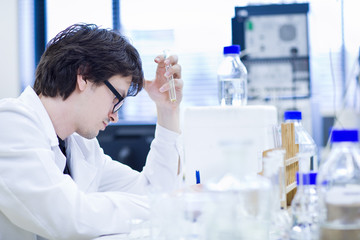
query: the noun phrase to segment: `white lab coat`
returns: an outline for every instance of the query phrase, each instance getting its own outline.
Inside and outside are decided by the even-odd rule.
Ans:
[[[156,127],[155,138],[152,142],[146,165],[141,173],[135,171],[104,154],[96,139],[88,140],[76,134],[69,136],[66,142],[72,175],[73,179],[63,173],[66,160],[59,148],[56,134],[50,119],[40,100],[32,88],[28,86],[18,99],[4,99],[0,101],[0,239],[19,240],[37,239],[41,237],[51,239],[91,239],[104,234],[120,233],[129,232],[128,220],[132,218],[139,219],[145,219],[149,217],[149,207],[146,194],[150,187],[156,191],[174,191],[181,183],[181,176],[177,174],[179,154],[182,155],[179,135],[160,126]]]

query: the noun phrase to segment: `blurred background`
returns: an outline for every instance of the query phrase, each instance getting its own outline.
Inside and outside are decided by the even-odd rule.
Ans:
[[[165,49],[169,49],[179,56],[179,62],[182,66],[182,77],[185,83],[184,88],[183,109],[189,106],[205,106],[218,105],[217,69],[223,57],[222,53],[223,47],[235,43],[241,45],[243,60],[249,71],[249,104],[271,104],[277,107],[280,121],[285,110],[296,109],[303,112],[303,124],[311,134],[319,147],[323,147],[327,144],[329,128],[335,124],[359,127],[360,98],[359,91],[359,55],[360,39],[358,5],[357,1],[349,0],[274,1],[268,0],[223,0],[219,1],[193,0],[60,0],[0,0],[0,18],[2,28],[0,42],[0,98],[18,96],[25,87],[33,84],[36,65],[48,41],[59,32],[72,24],[81,22],[94,23],[103,27],[116,29],[128,37],[129,41],[137,48],[142,58],[145,76],[148,80],[154,78],[156,66],[153,59]],[[145,154],[152,139],[156,117],[155,107],[144,90],[136,97],[127,99],[119,114],[120,120],[99,135],[99,140],[105,151],[111,153],[113,158],[120,159],[124,162],[134,158],[144,159]],[[138,146],[145,146],[143,151],[134,151]],[[142,162],[131,167],[141,169]],[[108,147],[115,142],[115,147]]]

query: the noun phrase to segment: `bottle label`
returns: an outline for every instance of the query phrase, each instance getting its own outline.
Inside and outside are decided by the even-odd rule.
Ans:
[[[360,186],[358,185],[346,185],[348,186],[340,187],[335,187],[329,190],[326,194],[326,201],[328,204],[335,205],[340,205],[345,206],[350,205],[354,206],[356,205],[360,206]]]
[[[246,79],[236,78],[220,78],[218,90],[219,92],[219,96],[220,104],[223,105],[246,105],[247,101],[247,92]]]

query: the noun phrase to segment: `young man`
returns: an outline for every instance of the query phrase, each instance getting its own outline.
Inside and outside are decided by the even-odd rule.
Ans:
[[[180,171],[181,147],[179,143],[179,106],[182,96],[181,68],[177,63],[177,56],[172,56],[165,60],[163,56],[156,57],[154,61],[158,64],[155,81],[144,80],[140,57],[136,49],[119,34],[113,31],[99,28],[95,25],[78,24],[69,27],[50,41],[37,67],[34,88],[27,87],[19,98],[13,99],[2,99],[0,103],[0,239],[90,239],[103,235],[129,232],[128,222],[132,219],[147,219],[149,212],[146,196],[147,191],[174,191],[181,182]],[[151,146],[146,165],[141,173],[135,171],[104,154],[95,137],[110,123],[118,120],[117,112],[126,97],[135,95],[142,89],[142,85],[156,105],[158,114],[155,138]],[[167,77],[171,75],[175,78],[177,101],[172,103],[169,99]],[[164,64],[172,64],[171,68],[166,72]]]

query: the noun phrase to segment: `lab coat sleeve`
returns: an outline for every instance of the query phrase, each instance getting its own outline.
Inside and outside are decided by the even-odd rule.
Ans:
[[[103,173],[103,177],[100,186],[100,191],[124,191],[134,193],[143,194],[157,192],[170,192],[182,187],[182,172],[183,150],[181,138],[180,134],[171,131],[158,125],[156,125],[155,137],[151,144],[144,169],[141,173],[137,172],[118,162],[107,159]]]
[[[128,219],[137,218],[143,219],[148,217],[149,211],[146,197],[129,193],[113,192],[101,193],[97,192],[87,193],[80,191],[71,178],[60,171],[54,160],[54,152],[39,124],[39,119],[26,109],[9,106],[8,109],[1,109],[0,116],[0,211],[14,224],[23,229],[49,239],[88,239],[97,237],[103,234],[116,233],[124,233],[129,231]]]

